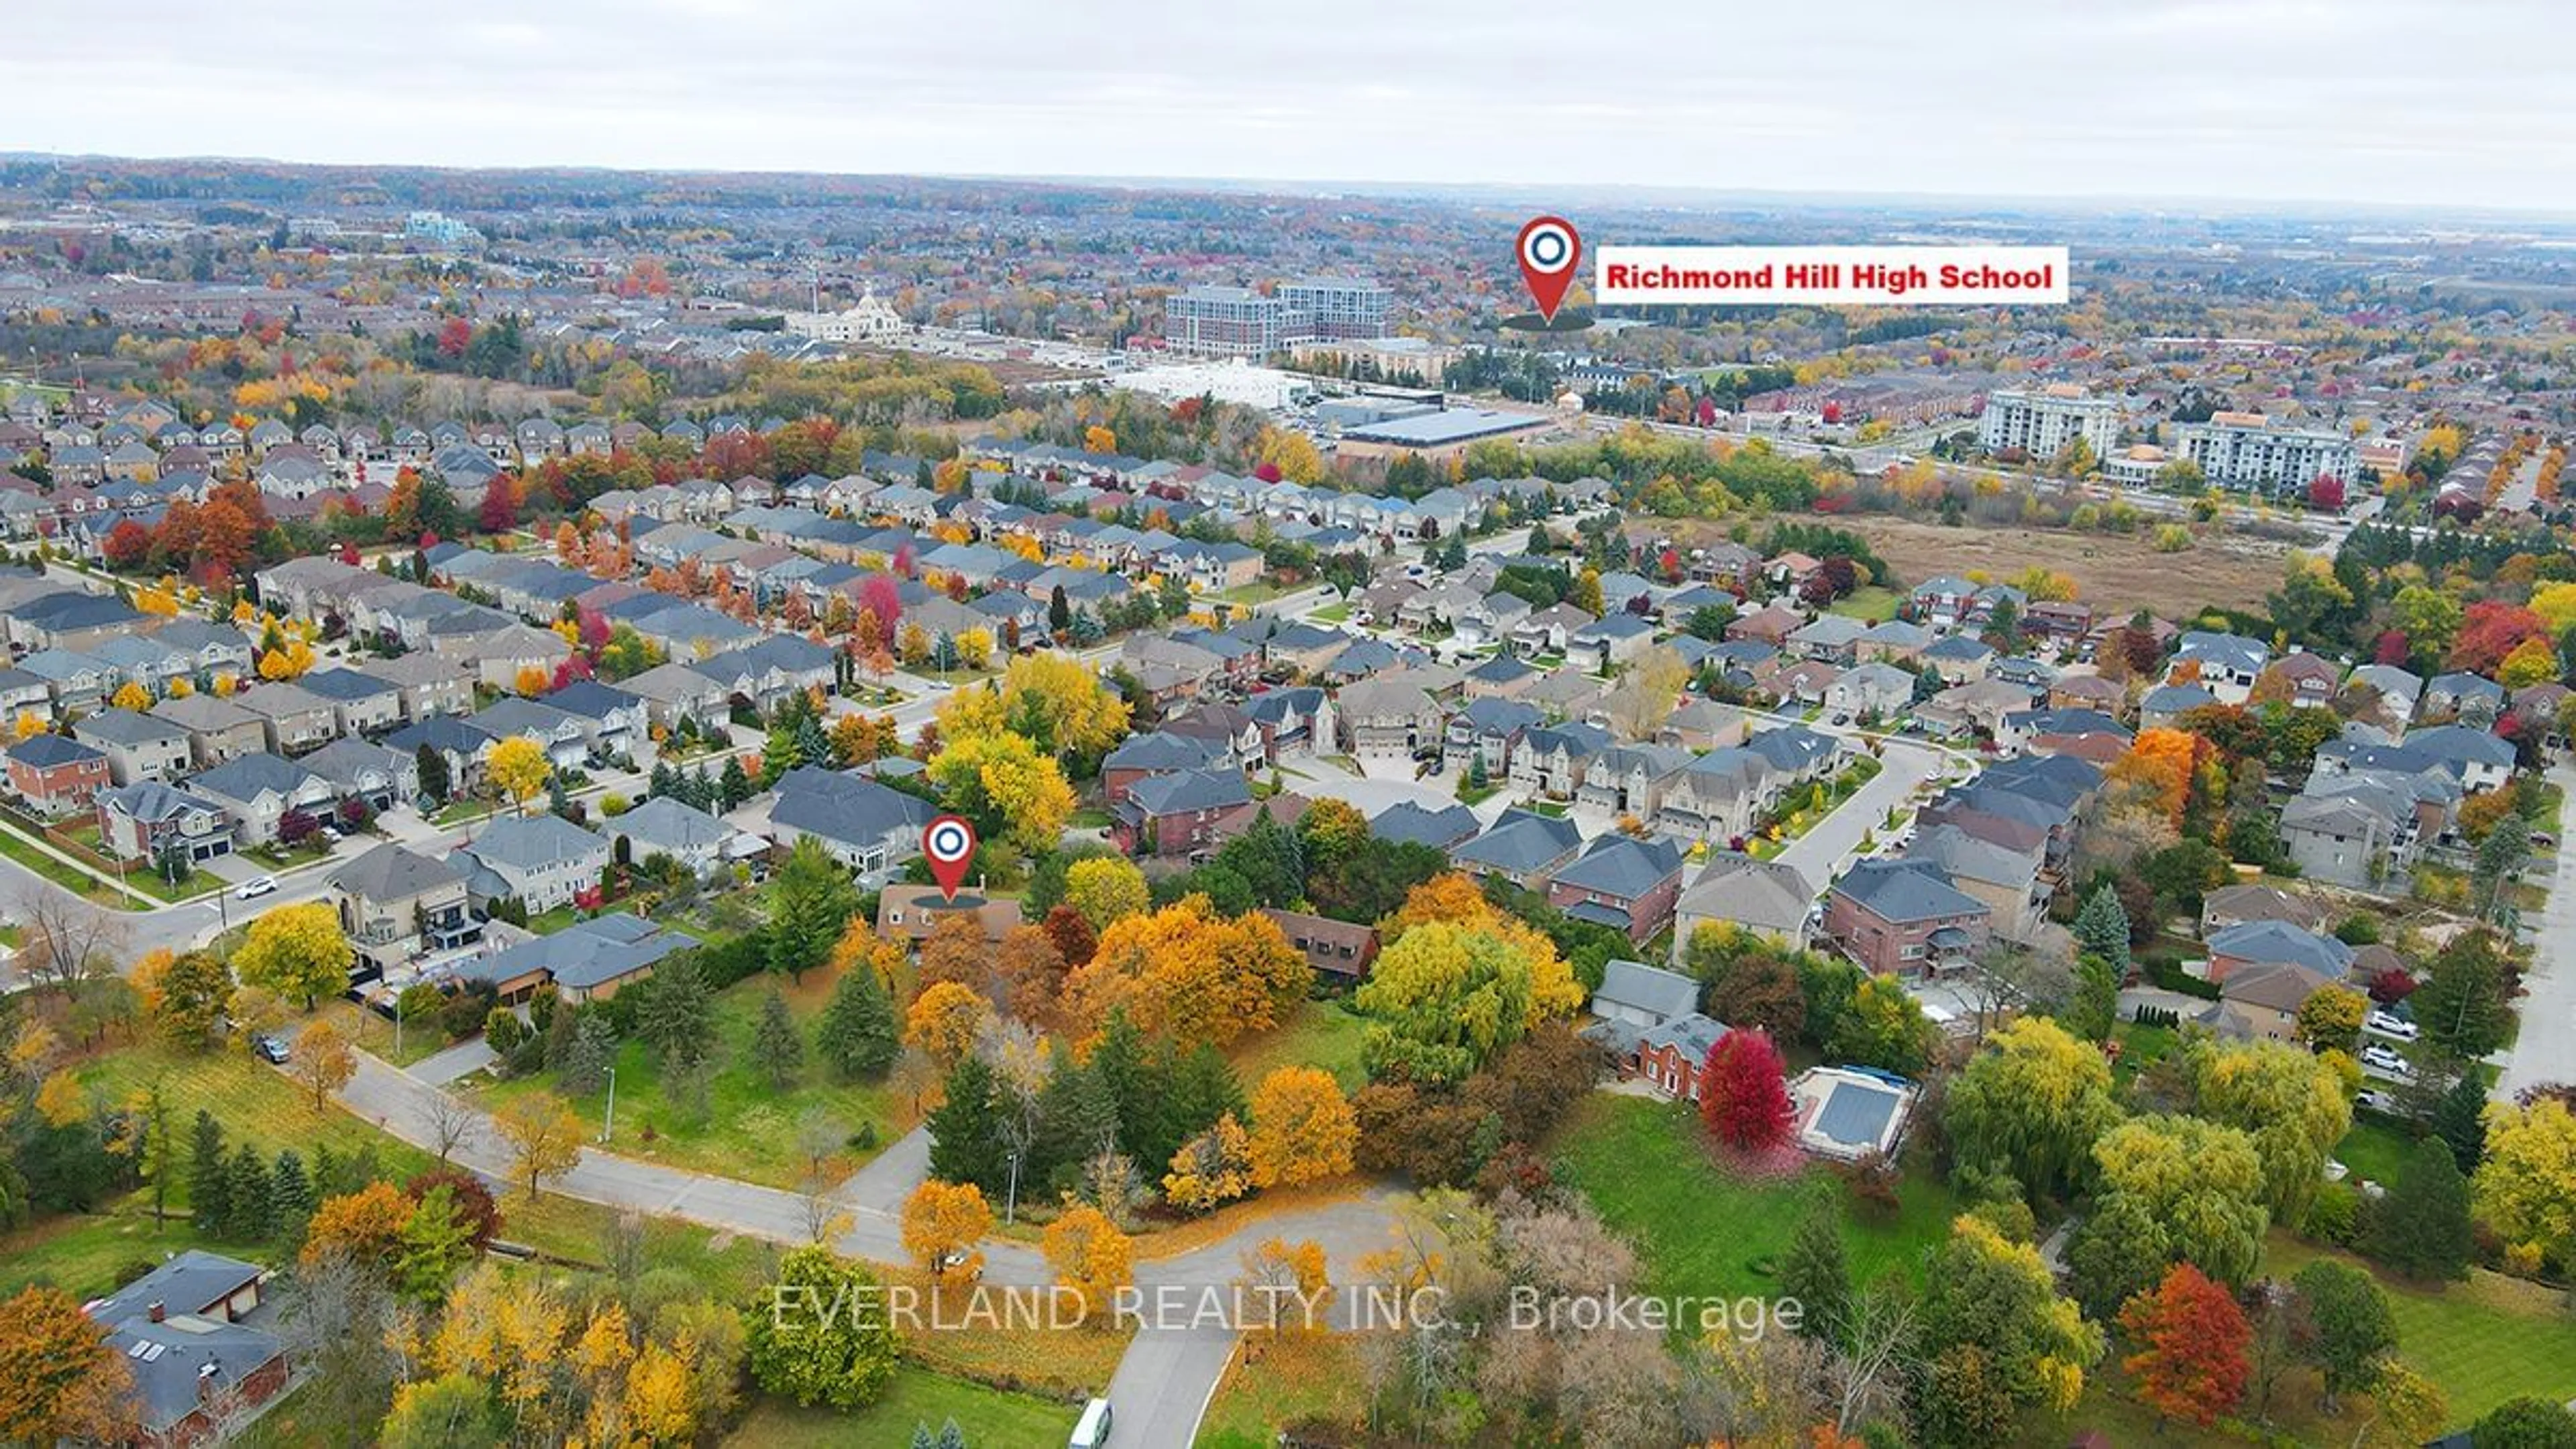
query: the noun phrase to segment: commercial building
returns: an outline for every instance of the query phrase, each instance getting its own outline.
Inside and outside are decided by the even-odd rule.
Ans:
[[[2196,464],[2212,484],[2284,494],[2302,492],[2319,475],[2350,483],[2359,473],[2359,451],[2353,439],[2338,432],[2277,428],[2261,413],[2219,412],[2205,423],[2177,425],[2175,448],[2177,455]]]
[[[1987,453],[2019,452],[2030,459],[2054,459],[2079,437],[2096,460],[2109,458],[2116,446],[2119,428],[2119,405],[2111,398],[2092,396],[2073,386],[2055,385],[2036,391],[1998,391],[1988,395],[1979,423],[1978,444]]]
[[[1388,336],[1391,291],[1371,279],[1323,277],[1282,283],[1272,295],[1237,286],[1200,285],[1187,288],[1166,299],[1163,335],[1170,350],[1187,355],[1263,359],[1293,345],[1313,341],[1365,341]]]
[[[1290,341],[1383,339],[1388,333],[1392,291],[1376,281],[1362,278],[1316,277],[1281,284],[1277,296],[1296,320]]]

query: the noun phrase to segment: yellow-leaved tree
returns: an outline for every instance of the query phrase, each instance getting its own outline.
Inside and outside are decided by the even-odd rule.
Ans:
[[[1124,917],[1102,931],[1091,959],[1069,975],[1066,994],[1070,1014],[1087,1029],[1097,1031],[1121,1007],[1144,1031],[1164,1033],[1183,1045],[1225,1044],[1246,1033],[1270,1029],[1310,990],[1313,971],[1271,918],[1253,912],[1231,920],[1217,913],[1205,896],[1194,894],[1155,912]]]
[[[1044,1258],[1056,1271],[1058,1282],[1073,1295],[1087,1321],[1098,1322],[1118,1291],[1132,1285],[1133,1249],[1128,1236],[1096,1208],[1086,1204],[1070,1208],[1044,1230],[1041,1247]]]
[[[515,735],[497,742],[487,760],[486,775],[506,799],[523,810],[527,801],[543,790],[552,774],[552,765],[542,745],[532,737]]]
[[[324,901],[274,907],[252,922],[231,963],[234,973],[244,986],[266,990],[282,998],[302,1000],[308,1012],[322,998],[336,996],[347,989],[354,953],[334,909]]]
[[[952,1277],[970,1281],[980,1273],[984,1255],[975,1246],[993,1230],[993,1215],[979,1188],[971,1183],[957,1184],[925,1180],[906,1202],[901,1219],[901,1236],[906,1251],[934,1281]]]
[[[1249,1104],[1253,1119],[1249,1150],[1253,1183],[1262,1188],[1296,1185],[1346,1174],[1351,1171],[1359,1133],[1355,1113],[1333,1076],[1320,1068],[1292,1066],[1275,1069],[1260,1082]]]

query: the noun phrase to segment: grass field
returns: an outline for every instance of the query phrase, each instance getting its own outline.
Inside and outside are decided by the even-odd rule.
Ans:
[[[2399,1333],[2399,1354],[2440,1385],[2450,1401],[2452,1425],[2467,1425],[2507,1399],[2528,1393],[2559,1402],[2576,1396],[2576,1317],[2565,1310],[2565,1292],[2472,1268],[2469,1281],[2429,1289],[2380,1275],[2378,1281],[2389,1297]],[[2322,1256],[2359,1264],[2347,1255],[2332,1254],[2275,1233],[2267,1245],[2264,1272],[2283,1279]]]
[[[1346,1336],[1318,1335],[1270,1339],[1244,1339],[1208,1406],[1198,1439],[1201,1445],[1269,1445],[1283,1427],[1310,1420],[1336,1424],[1361,1423],[1366,1413],[1365,1379],[1356,1342]]]
[[[1304,1001],[1290,1020],[1276,1029],[1236,1042],[1229,1054],[1247,1091],[1257,1086],[1262,1077],[1278,1067],[1294,1065],[1321,1067],[1332,1072],[1348,1092],[1366,1083],[1361,1064],[1362,1018],[1341,999]]]
[[[1901,581],[1917,582],[1944,574],[1964,576],[1975,570],[2003,580],[2037,565],[2075,578],[2079,597],[2099,610],[2122,614],[2139,607],[2171,608],[2176,603],[2260,609],[2265,595],[2279,586],[2286,566],[2283,557],[2249,541],[2244,550],[2228,547],[2222,536],[2204,536],[2192,550],[2167,554],[2154,551],[2152,527],[2127,535],[2012,527],[1957,527],[1879,516],[1850,516],[1837,522],[1868,539]]]
[[[1830,605],[1828,612],[1873,623],[1886,621],[1895,618],[1902,601],[1893,590],[1872,584],[1861,588]]]
[[[1076,1406],[994,1389],[908,1364],[899,1366],[883,1398],[853,1415],[823,1408],[805,1409],[763,1396],[725,1443],[743,1449],[771,1445],[848,1446],[852,1449],[897,1449],[911,1442],[915,1425],[926,1425],[935,1436],[945,1421],[955,1420],[970,1446],[1036,1446],[1061,1444],[1069,1434],[1077,1416]]]
[[[2357,1109],[2351,1130],[2338,1145],[2333,1156],[2350,1167],[2352,1179],[2367,1179],[2384,1184],[2395,1184],[2416,1148],[2415,1140],[2394,1123],[2376,1113]]]
[[[1822,1168],[1776,1181],[1742,1181],[1720,1169],[1708,1152],[1697,1118],[1686,1106],[1624,1095],[1595,1093],[1560,1130],[1554,1161],[1561,1174],[1586,1193],[1609,1226],[1633,1242],[1645,1267],[1643,1289],[1656,1293],[1730,1296],[1775,1292],[1772,1265],[1788,1244],[1800,1217],[1800,1197],[1819,1179],[1847,1201],[1838,1183]],[[1956,1204],[1947,1187],[1921,1172],[1909,1172],[1899,1188],[1899,1209],[1884,1222],[1847,1212],[1844,1233],[1853,1281],[1866,1282],[1886,1274],[1918,1275],[1923,1252],[1946,1237]]]
[[[715,994],[718,1043],[703,1118],[694,1120],[669,1100],[659,1069],[640,1042],[623,1043],[616,1060],[615,1150],[621,1155],[793,1189],[804,1175],[804,1160],[797,1146],[798,1119],[818,1107],[841,1123],[845,1136],[871,1124],[880,1147],[911,1128],[908,1105],[886,1086],[834,1082],[812,1055],[813,1020],[830,994],[830,972],[814,971],[790,991],[790,1003],[807,1038],[808,1063],[784,1093],[744,1061],[769,981],[758,976]],[[554,1091],[552,1072],[476,1087],[474,1098],[493,1110],[527,1094]],[[566,1101],[595,1130],[603,1124],[606,1093]],[[848,1169],[872,1156],[875,1151],[845,1148],[841,1164]]]

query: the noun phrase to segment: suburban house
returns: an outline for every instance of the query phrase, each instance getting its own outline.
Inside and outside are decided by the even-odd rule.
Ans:
[[[385,842],[335,870],[325,885],[342,930],[363,962],[382,976],[427,952],[447,950],[482,939],[482,924],[469,913],[468,871],[447,857],[422,855],[397,844]]]
[[[1692,935],[1704,924],[1730,926],[1792,949],[1804,949],[1809,939],[1815,903],[1815,890],[1794,866],[1731,851],[1713,851],[1699,876],[1677,899],[1673,959],[1679,966]]]
[[[1749,748],[1715,748],[1686,763],[1665,789],[1654,824],[1690,839],[1723,843],[1747,838],[1779,798],[1779,774],[1766,756]]]
[[[639,866],[658,855],[669,856],[703,879],[713,877],[728,864],[727,850],[740,834],[731,825],[687,803],[665,796],[654,796],[602,824],[613,838],[626,841],[624,857]]]
[[[1604,964],[1602,984],[1591,995],[1587,1008],[1601,1020],[1623,1024],[1641,1031],[1698,1010],[1700,985],[1690,977],[1633,960],[1613,959]]]
[[[1646,942],[1670,923],[1682,876],[1681,848],[1670,840],[1641,839],[1613,833],[1597,839],[1577,859],[1556,873],[1549,885],[1549,902],[1574,918],[1619,929],[1633,942]]]
[[[228,700],[204,693],[161,700],[148,713],[188,732],[191,763],[200,770],[267,749],[266,721]]]
[[[953,915],[975,916],[987,942],[998,942],[1025,922],[1021,906],[1016,899],[990,899],[963,890],[952,899],[938,887],[896,882],[885,887],[880,896],[876,927],[881,937],[915,946],[931,937],[941,920]]]
[[[1953,887],[1987,904],[1992,931],[2010,940],[2027,944],[2037,942],[2054,883],[2044,869],[2044,847],[2016,850],[1979,837],[1952,823],[1926,824],[1906,851],[1905,860],[1927,864],[1941,872]]]
[[[297,755],[336,737],[338,715],[333,702],[291,682],[274,682],[243,690],[233,702],[260,720],[266,747],[272,754]]]
[[[1362,760],[1412,758],[1420,750],[1442,743],[1443,713],[1439,704],[1420,683],[1401,677],[1381,677],[1359,681],[1342,690],[1338,705],[1342,735],[1349,753]]]
[[[2280,921],[2312,932],[2323,924],[2327,915],[2323,907],[2307,896],[2260,884],[2242,884],[2211,890],[2204,895],[2200,926],[2204,938],[2227,927],[2257,921]]]
[[[1379,949],[1378,934],[1373,926],[1344,922],[1304,912],[1265,908],[1260,912],[1277,924],[1291,945],[1300,952],[1319,979],[1353,982],[1366,978]]]
[[[79,719],[73,726],[73,738],[106,754],[113,783],[124,786],[142,780],[169,781],[185,774],[190,764],[189,736],[186,730],[166,720],[127,709],[106,709]]]
[[[1512,755],[1526,732],[1541,725],[1544,718],[1535,707],[1512,699],[1489,696],[1471,699],[1447,720],[1442,734],[1444,767],[1464,777],[1480,759],[1488,780],[1499,781],[1508,777]]]
[[[67,736],[39,733],[16,741],[6,748],[7,774],[12,792],[41,814],[59,815],[89,808],[97,792],[114,784],[108,756],[98,749]]]
[[[335,731],[342,736],[372,735],[398,727],[404,720],[403,690],[397,685],[376,675],[349,668],[330,668],[309,671],[295,682],[309,694],[330,703]]]
[[[334,741],[296,761],[331,784],[342,802],[361,801],[369,811],[381,812],[416,796],[419,789],[417,756],[351,736]]]
[[[180,1449],[214,1440],[224,1427],[277,1396],[289,1383],[290,1365],[284,1341],[277,1330],[277,1309],[262,1297],[268,1273],[257,1265],[191,1248],[176,1255],[83,1310],[104,1332],[106,1348],[125,1369],[135,1426],[129,1442],[157,1449]]]
[[[1513,807],[1505,810],[1493,823],[1476,836],[1450,849],[1451,866],[1474,875],[1500,877],[1523,889],[1545,892],[1556,871],[1572,861],[1582,847],[1582,833],[1572,820]]]
[[[1824,933],[1865,968],[1879,974],[1918,975],[1943,971],[1969,962],[1987,943],[1991,913],[1986,903],[1954,887],[1938,870],[1922,863],[1872,860],[1857,864],[1827,893]]]
[[[2223,928],[2206,937],[2207,979],[2223,987],[2233,976],[2256,968],[2285,965],[2302,967],[2328,980],[2341,981],[2349,972],[2356,955],[2354,948],[2340,940],[2278,920],[2249,921]]]
[[[279,842],[281,821],[292,811],[315,817],[329,810],[338,799],[331,782],[298,764],[263,752],[246,754],[203,771],[184,782],[185,791],[216,803],[231,821],[238,844],[245,849]]]
[[[927,801],[863,776],[800,765],[779,779],[769,821],[783,843],[810,837],[834,857],[866,879],[919,855],[921,831],[937,812]]]
[[[550,984],[561,1002],[574,1005],[609,999],[620,989],[648,976],[658,961],[695,944],[688,936],[662,929],[630,913],[614,912],[574,923],[555,933],[536,936],[497,952],[464,957],[452,968],[453,979],[492,982],[504,1004],[516,1005]]]
[[[157,863],[175,852],[193,866],[233,851],[230,822],[220,805],[160,781],[142,780],[97,791],[94,802],[103,848],[117,858]]]
[[[1696,1102],[1700,1096],[1702,1072],[1712,1049],[1729,1031],[1723,1023],[1694,1010],[1646,1029],[1639,1034],[1634,1051],[1635,1075],[1668,1098]]]
[[[1216,842],[1215,826],[1221,817],[1251,801],[1250,789],[1241,771],[1232,769],[1211,770],[1199,769],[1149,776],[1135,782],[1113,806],[1113,839],[1130,855],[1182,856],[1213,848]]]
[[[467,881],[474,906],[488,913],[493,901],[514,899],[532,915],[573,903],[576,894],[598,886],[611,857],[610,841],[553,814],[506,816],[491,822],[457,852],[474,862]]]

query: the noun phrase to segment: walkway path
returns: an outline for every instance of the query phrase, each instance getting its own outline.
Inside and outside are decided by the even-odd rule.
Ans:
[[[2520,1029],[2495,1085],[2494,1099],[2507,1102],[2528,1088],[2549,1083],[2576,1083],[2576,843],[2563,843],[2556,852],[2555,869],[2537,924],[2535,955],[2523,979],[2525,995],[2520,1004]],[[2576,770],[2563,761],[2552,766],[2547,777],[2563,790],[2576,792]]]

